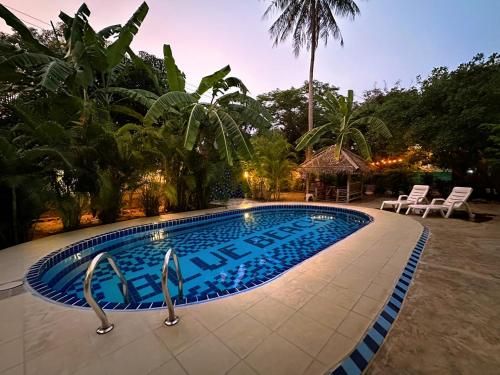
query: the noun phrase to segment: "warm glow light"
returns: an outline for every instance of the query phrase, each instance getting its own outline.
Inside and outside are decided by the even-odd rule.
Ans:
[[[249,173],[246,171],[244,172],[244,176],[247,180],[249,176]]]

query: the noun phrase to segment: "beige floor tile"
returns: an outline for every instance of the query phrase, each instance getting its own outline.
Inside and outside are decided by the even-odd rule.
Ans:
[[[371,277],[368,277],[366,274],[360,275],[344,271],[343,273],[333,279],[331,283],[337,286],[347,289],[351,290],[357,293],[362,293],[369,286]]]
[[[0,344],[0,372],[11,368],[22,363],[23,361],[23,342],[22,338],[19,338]]]
[[[315,294],[320,291],[323,287],[327,285],[327,281],[321,278],[316,277],[314,271],[308,271],[310,272],[305,272],[299,275],[290,282],[290,285],[299,288],[303,289],[312,294]]]
[[[263,285],[252,290],[229,297],[234,302],[234,306],[241,311],[245,311],[255,304],[259,301],[266,297],[266,293],[262,289]]]
[[[236,307],[235,302],[231,301],[231,296],[220,300],[212,301],[193,306],[191,312],[193,316],[207,328],[212,331],[231,319],[239,313],[239,309]]]
[[[9,369],[3,372],[1,372],[1,375],[24,375],[24,365],[22,364],[17,366],[16,366]]]
[[[80,369],[73,373],[71,374],[74,375],[108,375],[108,372],[107,372],[103,362],[99,358],[99,360],[94,361],[88,366]]]
[[[378,301],[385,302],[388,298],[390,294],[390,288],[374,283],[372,283],[362,294]]]
[[[176,359],[172,359],[167,362],[158,368],[154,370],[150,373],[147,375],[187,375],[187,373],[182,367]]]
[[[258,375],[256,371],[254,370],[247,364],[243,361],[241,361],[226,374],[231,375]]]
[[[287,319],[294,313],[294,310],[288,307],[282,303],[270,297],[266,297],[266,298],[260,301],[251,307],[247,312],[250,315],[254,318],[259,321],[272,330],[276,329]]]
[[[325,375],[329,369],[329,368],[320,362],[315,360],[311,364],[305,371],[302,375]]]
[[[393,288],[396,283],[396,281],[397,277],[401,274],[401,270],[398,275],[393,276],[379,273],[372,281],[372,283],[391,289]]]
[[[134,375],[143,373],[147,373],[157,368],[172,358],[172,355],[158,337],[152,333],[148,333],[143,337],[129,344],[106,356],[102,359],[108,374],[126,375],[127,374]]]
[[[312,357],[307,354],[277,334],[273,333],[247,357],[245,361],[261,375],[290,375],[301,374],[305,371],[312,361]]]
[[[352,290],[346,289],[333,284],[329,284],[318,293],[318,296],[324,297],[328,301],[339,307],[349,310],[354,306],[361,296],[362,295]]]
[[[289,285],[281,288],[272,293],[271,296],[289,307],[296,310],[300,309],[304,305],[312,298],[313,294],[307,290],[303,287],[293,286]]]
[[[58,321],[51,318],[46,320],[48,323],[42,324],[36,329],[32,329],[24,334],[25,359],[28,361],[54,349],[65,345],[68,341],[72,341],[76,338],[86,338],[91,336],[98,336],[95,331],[99,325],[98,321],[92,311],[86,311],[88,316],[82,315],[82,311],[75,311],[73,315],[71,310],[67,307],[63,314],[58,314],[62,318]],[[112,332],[106,339],[111,340],[110,336],[116,337],[116,332]],[[103,336],[100,340],[106,340]]]
[[[31,375],[62,374],[69,374],[86,367],[99,360],[98,352],[89,344],[87,337],[85,337],[67,342],[63,345],[44,353],[33,359],[25,362],[25,375]]]
[[[326,343],[333,332],[333,330],[304,315],[300,313],[296,313],[279,328],[277,332],[282,336],[312,356],[316,355]]]
[[[115,325],[115,328],[109,333],[105,335],[97,335],[94,331],[97,326],[91,328],[93,329],[88,333],[90,343],[99,353],[101,357],[103,357],[116,350],[142,337],[151,331],[147,321],[139,315],[124,313],[115,313],[109,317],[111,322]]]
[[[330,338],[325,346],[317,356],[316,358],[323,363],[329,368],[331,368],[345,358],[354,348],[357,342],[357,340],[350,338],[339,333],[335,333],[334,335],[330,337]]]
[[[177,356],[180,363],[187,371],[191,375],[204,374],[224,374],[238,363],[239,358],[212,334],[210,334]]]
[[[362,334],[366,331],[370,324],[371,320],[357,313],[351,311],[337,329],[338,332],[346,336],[359,340]]]
[[[16,296],[0,301],[0,344],[7,342],[22,336],[24,328],[24,303],[25,299],[24,296]]]
[[[199,322],[191,316],[189,316],[182,318],[177,325],[169,327],[164,325],[153,332],[163,341],[163,342],[172,353],[176,355],[180,353],[192,345],[196,342],[209,334],[209,331]]]
[[[336,329],[340,324],[347,314],[348,314],[349,310],[339,306],[332,300],[319,295],[316,295],[303,307],[298,311],[305,315],[331,328]]]
[[[356,312],[370,319],[374,320],[380,311],[383,305],[383,301],[378,301],[369,297],[362,296],[353,308],[352,311]]]
[[[264,325],[245,313],[241,313],[231,320],[220,327],[214,332],[223,343],[242,358],[246,356],[271,333],[271,330],[264,326]]]

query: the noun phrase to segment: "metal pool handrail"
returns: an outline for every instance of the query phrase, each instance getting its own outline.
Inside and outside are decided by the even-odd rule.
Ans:
[[[109,322],[107,316],[103,310],[95,300],[92,294],[91,284],[94,272],[98,264],[106,258],[121,281],[122,287],[122,293],[126,302],[129,303],[128,289],[127,282],[112,256],[106,252],[102,252],[93,258],[88,267],[86,273],[84,280],[84,296],[87,302],[92,308],[101,321],[101,326],[95,331],[99,334],[105,334],[109,332],[114,328],[113,324]]]
[[[168,316],[164,323],[168,326],[172,326],[178,323],[179,317],[175,315],[174,307],[171,299],[168,287],[168,281],[169,263],[171,258],[173,260],[177,276],[178,282],[178,295],[181,299],[183,295],[183,281],[179,262],[178,257],[175,251],[171,247],[166,253],[162,269],[162,288],[165,300],[168,310]]]

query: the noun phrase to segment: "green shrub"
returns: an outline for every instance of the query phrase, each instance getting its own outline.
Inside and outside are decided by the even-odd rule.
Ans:
[[[160,212],[160,208],[162,193],[161,184],[154,182],[148,182],[143,185],[141,194],[140,198],[140,202],[143,209],[144,213],[147,217],[154,216],[158,216]]]

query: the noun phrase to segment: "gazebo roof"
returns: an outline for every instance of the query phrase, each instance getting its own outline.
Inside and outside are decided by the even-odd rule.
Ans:
[[[312,157],[310,160],[304,162],[298,167],[298,171],[304,173],[329,174],[367,174],[372,171],[366,161],[358,155],[348,150],[342,149],[341,153],[339,161],[334,157],[335,145],[333,145],[323,149]]]

